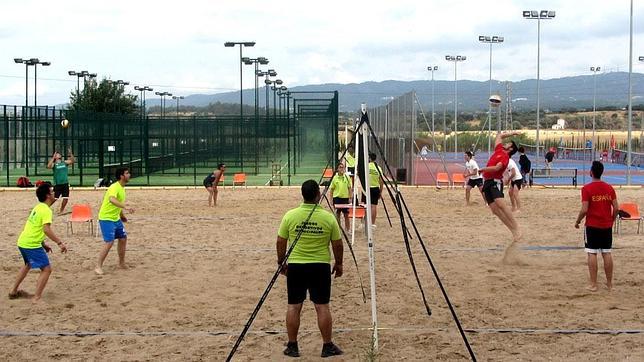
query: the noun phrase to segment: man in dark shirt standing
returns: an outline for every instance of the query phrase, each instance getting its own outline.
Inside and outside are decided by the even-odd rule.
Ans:
[[[529,177],[531,169],[531,162],[525,153],[525,149],[522,145],[519,149],[520,156],[519,159],[519,166],[523,179],[523,185],[527,185],[529,182]],[[531,187],[531,182],[530,185]]]

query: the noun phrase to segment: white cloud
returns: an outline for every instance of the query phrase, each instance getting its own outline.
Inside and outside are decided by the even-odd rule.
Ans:
[[[77,80],[66,75],[68,70],[85,70],[136,84],[162,85],[176,93],[210,93],[239,88],[239,49],[223,48],[223,42],[230,40],[255,40],[257,47],[244,49],[245,56],[267,56],[287,85],[318,83],[427,79],[426,65],[433,64],[440,66],[436,79],[453,79],[453,65],[443,59],[446,54],[464,54],[469,60],[459,65],[458,79],[486,80],[488,76],[488,48],[477,40],[478,34],[497,34],[505,37],[505,43],[494,47],[494,79],[513,80],[536,77],[536,22],[522,19],[521,10],[548,8],[557,11],[557,18],[542,23],[542,78],[549,78],[586,73],[589,65],[600,65],[607,69],[626,69],[627,62],[629,1],[579,0],[542,2],[534,0],[434,0],[430,1],[410,0],[386,2],[329,0],[324,2],[313,2],[289,0],[269,2],[254,0],[240,2],[193,0],[172,3],[116,0],[105,2],[73,0],[48,1],[40,0],[23,0],[3,4],[3,13],[16,15],[3,17],[0,33],[6,60],[0,62],[0,103],[22,103],[25,83],[8,76],[23,77],[25,68],[11,62],[12,57],[38,57],[52,62],[52,66],[39,72],[39,100],[53,104],[65,102]],[[635,56],[644,53],[642,20],[644,2],[635,2]],[[252,67],[244,67],[244,88],[253,86]],[[643,65],[636,65],[635,70],[642,71]]]

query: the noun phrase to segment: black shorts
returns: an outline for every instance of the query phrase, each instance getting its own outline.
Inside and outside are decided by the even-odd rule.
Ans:
[[[54,186],[54,192],[55,198],[60,198],[61,196],[64,198],[68,198],[70,192],[68,183],[64,183],[66,184],[59,184]]]
[[[380,197],[380,188],[378,187],[372,187],[374,188],[370,188],[370,193],[371,201],[372,205],[378,205],[378,201]],[[366,203],[366,198],[364,194],[362,197],[362,202],[365,203]]]
[[[519,189],[521,189],[524,182],[522,177],[522,179],[512,181],[511,184]]]
[[[598,228],[587,226],[585,228],[585,249],[587,253],[607,253],[611,251],[612,247],[612,228]]]
[[[483,180],[482,178],[472,179],[470,178],[467,183],[468,186],[472,188],[477,187],[482,187],[483,185]]]
[[[306,294],[308,289],[310,300],[316,304],[328,304],[330,300],[331,286],[331,268],[329,263],[310,263],[308,264],[288,264],[287,275],[287,282],[288,304],[298,304],[303,303],[306,298]]]
[[[492,179],[484,180],[483,188],[482,191],[485,197],[487,204],[493,203],[495,199],[504,197],[503,190],[503,184],[500,180]]]
[[[203,182],[204,187],[208,188],[213,186],[213,183],[204,181],[204,184]]]
[[[333,199],[333,203],[334,205],[339,204],[349,204],[349,198],[344,198],[334,197]],[[345,208],[341,209],[336,209],[336,213],[341,213],[348,214],[348,208]]]

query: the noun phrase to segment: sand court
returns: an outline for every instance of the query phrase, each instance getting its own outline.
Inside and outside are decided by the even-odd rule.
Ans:
[[[208,208],[206,190],[128,190],[128,199],[137,212],[129,216],[127,270],[117,269],[116,253],[109,254],[104,267],[105,275],[99,277],[92,272],[101,241],[78,226],[73,236],[65,236],[66,216],[55,217],[53,228],[71,249],[67,254],[49,254],[54,270],[40,305],[32,306],[27,300],[8,300],[5,296],[22,261],[14,243],[36,198],[32,192],[0,192],[5,217],[0,229],[5,236],[0,249],[0,283],[6,291],[0,300],[0,357],[24,360],[35,354],[54,360],[108,359],[129,360],[224,360],[275,270],[275,237],[283,213],[300,203],[299,188],[221,190],[217,208]],[[604,286],[596,293],[586,292],[587,272],[582,233],[572,227],[580,205],[579,190],[532,189],[520,192],[525,208],[516,216],[526,239],[519,247],[520,266],[500,263],[511,235],[474,194],[475,205],[466,208],[462,189],[437,191],[433,188],[404,188],[403,194],[479,360],[596,360],[644,359],[644,302],[642,298],[644,245],[635,224],[626,223],[614,239],[615,277],[614,292],[608,293]],[[469,357],[416,239],[410,240],[419,272],[433,315],[427,317],[405,250],[398,220],[392,218],[393,228],[389,228],[382,207],[378,214],[376,237],[376,264],[381,360],[464,360]],[[346,352],[342,360],[365,360],[369,355],[371,315],[369,301],[364,305],[355,266],[345,246],[345,276],[333,280],[332,305],[335,342]],[[281,360],[285,336],[286,280],[280,277],[237,353],[235,360]],[[304,304],[299,345],[303,360],[319,360],[321,343],[311,302]],[[354,248],[368,297],[368,254],[361,228]],[[75,190],[69,203],[90,203],[96,216],[103,192]],[[642,190],[617,190],[619,202],[634,201],[644,206]],[[22,287],[32,293],[38,272],[31,272]],[[391,216],[394,205],[386,200]],[[600,262],[600,286],[603,279]]]

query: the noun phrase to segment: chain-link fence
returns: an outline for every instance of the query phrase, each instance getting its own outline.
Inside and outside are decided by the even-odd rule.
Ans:
[[[368,113],[371,125],[383,150],[386,159],[390,167],[394,168],[397,179],[402,182],[411,182],[412,178],[416,154],[414,142],[416,135],[417,110],[415,101],[416,97],[415,92],[412,91],[391,99],[384,105],[377,107],[368,109]],[[376,150],[374,141],[370,145],[371,150]],[[377,162],[382,165],[382,159]]]
[[[282,185],[309,177],[317,177],[337,150],[337,136],[338,100],[337,92],[326,92],[313,97],[307,94],[289,93],[284,98],[284,107],[262,116],[195,116],[154,117],[131,114],[104,113],[62,110],[52,107],[0,106],[2,125],[0,129],[1,178],[0,186],[15,186],[18,177],[27,176],[33,182],[38,179],[51,180],[53,173],[45,167],[56,150],[66,158],[70,150],[76,159],[69,171],[70,184],[74,186],[90,186],[99,178],[113,178],[115,169],[122,166],[129,167],[133,176],[131,185],[196,185],[220,163],[226,164],[228,173],[245,173],[249,184],[261,185],[270,184],[272,179],[285,175]],[[232,175],[224,178],[224,185],[232,183]],[[70,122],[66,129],[61,124],[64,118]]]

